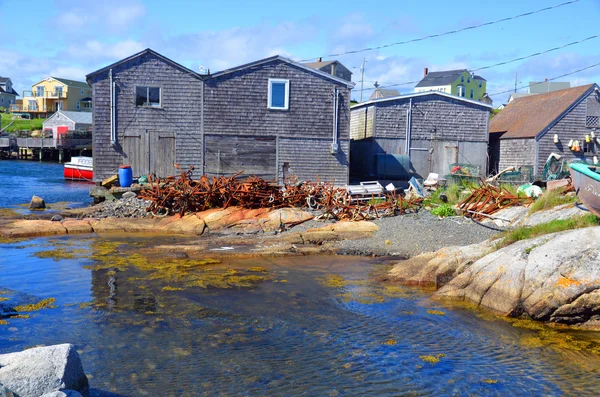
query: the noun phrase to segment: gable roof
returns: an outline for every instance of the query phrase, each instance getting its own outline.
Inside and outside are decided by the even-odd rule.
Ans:
[[[458,78],[464,73],[469,71],[466,69],[457,69],[459,70],[454,70],[434,72],[430,72],[414,87],[422,87],[439,86],[452,84]],[[480,80],[485,81],[485,79],[477,75],[473,75],[473,80]]]
[[[5,83],[9,80],[11,79],[7,77],[0,77],[0,83]]]
[[[375,99],[366,101],[353,106],[351,110],[363,107],[368,105],[387,102],[396,100],[401,99],[407,99],[431,95],[435,95],[472,104],[477,105],[484,107],[488,109],[492,109],[492,105],[488,104],[474,100],[445,93],[437,91],[426,91],[424,92],[412,93],[393,97],[389,97],[380,99]]]
[[[395,89],[386,89],[376,88],[369,98],[369,100],[386,98],[391,97],[395,97],[400,95],[399,91]]]
[[[568,89],[541,94],[532,95],[516,98],[505,107],[500,113],[493,117],[490,123],[490,133],[499,133],[503,132],[501,139],[520,138],[535,138],[558,120],[598,85],[594,84],[589,84]]]
[[[206,77],[207,78],[217,78],[238,71],[250,68],[274,61],[280,61],[291,65],[324,78],[343,84],[349,88],[353,88],[355,84],[346,80],[306,65],[278,55],[277,55],[259,60],[221,71]]]
[[[1,87],[0,88],[0,93],[12,95],[18,96],[18,94],[12,87],[11,90],[7,91]]]
[[[55,77],[51,77],[51,78],[60,82],[68,86],[88,89],[91,87],[85,82],[72,80],[61,78]]]
[[[571,88],[570,82],[557,82],[553,81],[533,82],[529,81],[529,93],[535,94],[538,93],[543,93],[561,90]]]
[[[65,111],[60,110],[45,120],[48,121],[55,117],[59,114],[63,115],[75,123],[80,124],[92,124],[92,112]]]
[[[164,56],[149,48],[146,49],[141,51],[128,57],[107,66],[97,70],[91,73],[86,76],[86,80],[89,85],[91,85],[91,78],[96,75],[107,71],[115,67],[130,61],[143,55],[150,54],[179,69],[196,77],[200,79],[205,77],[184,66]]]

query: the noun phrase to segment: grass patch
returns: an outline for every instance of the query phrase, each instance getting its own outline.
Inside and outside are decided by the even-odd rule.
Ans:
[[[546,223],[540,224],[530,227],[520,227],[510,231],[506,232],[502,240],[496,244],[496,249],[502,248],[519,241],[557,232],[600,225],[600,219],[591,213],[583,216],[562,220],[555,220]]]
[[[561,189],[556,189],[551,191],[547,191],[543,194],[530,206],[529,210],[529,214],[532,214],[538,211],[550,209],[563,204],[573,203],[577,201],[577,196],[574,195],[570,196],[563,195]]]
[[[441,217],[455,216],[456,214],[456,210],[449,204],[443,204],[433,209],[432,208],[431,213],[434,215]]]
[[[11,120],[13,114],[6,114],[1,114],[3,128],[9,124],[14,121],[12,125],[5,130],[5,132],[13,132],[23,130],[42,130],[42,124],[45,119],[38,118],[29,120],[23,119],[22,121],[21,119]]]

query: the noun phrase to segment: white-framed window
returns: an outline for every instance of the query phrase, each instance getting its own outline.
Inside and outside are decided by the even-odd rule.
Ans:
[[[44,88],[46,87],[42,86],[37,86],[36,88],[37,96],[39,97],[43,97],[44,95]]]
[[[482,88],[482,83],[483,82],[479,81],[478,86],[480,88]]]
[[[472,87],[470,90],[470,98],[473,99],[474,97],[474,90]]]
[[[289,110],[289,79],[268,79],[268,108],[276,110]]]
[[[464,83],[464,76],[461,76],[461,83]]]
[[[140,86],[136,86],[136,106],[149,107],[161,107],[161,88],[159,87]]]
[[[465,89],[464,85],[458,85],[457,88],[457,96],[464,97],[465,97]]]
[[[467,78],[467,83],[470,83],[471,81],[470,77]]]

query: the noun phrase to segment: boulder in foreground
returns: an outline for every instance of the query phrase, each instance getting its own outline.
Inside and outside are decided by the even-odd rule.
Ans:
[[[80,358],[73,345],[67,344],[34,348],[19,352],[0,355],[0,383],[20,397],[39,397],[46,394],[62,390],[70,390],[76,391],[85,397],[89,397],[89,385]]]

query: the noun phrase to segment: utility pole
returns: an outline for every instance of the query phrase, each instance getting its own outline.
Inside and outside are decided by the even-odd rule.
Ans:
[[[517,80],[518,72],[516,72],[515,75],[515,80],[514,91],[516,94],[517,88]]]
[[[360,102],[364,101],[363,100],[363,92],[364,76],[366,60],[366,58],[363,58],[363,62],[361,66],[361,83],[360,98]]]

